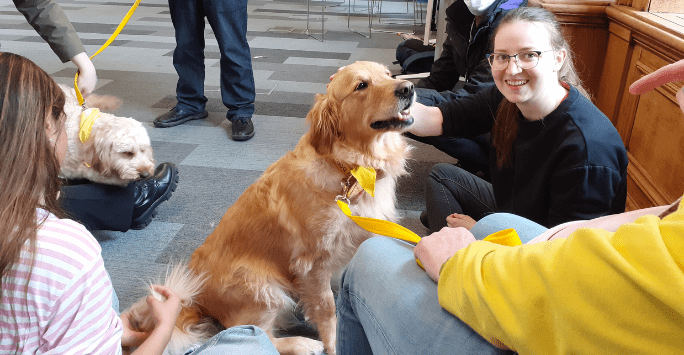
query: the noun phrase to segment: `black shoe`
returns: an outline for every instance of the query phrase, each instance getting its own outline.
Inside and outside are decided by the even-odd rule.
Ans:
[[[183,110],[181,110],[175,107],[168,112],[157,117],[153,122],[155,127],[165,128],[179,125],[191,120],[202,119],[208,117],[208,112],[204,111],[200,113],[194,113]]]
[[[429,222],[427,210],[423,211],[422,211],[420,215],[420,220],[423,225],[427,228],[429,229]]]
[[[151,221],[156,214],[156,207],[163,202],[169,199],[176,187],[179,180],[177,167],[172,163],[163,163],[156,167],[153,177],[146,179],[134,182],[135,208],[134,206],[131,228],[137,230],[145,228]]]
[[[248,118],[236,118],[232,123],[232,133],[231,138],[235,141],[245,141],[250,139],[254,136],[255,132],[254,131],[254,127],[251,118],[247,117]]]

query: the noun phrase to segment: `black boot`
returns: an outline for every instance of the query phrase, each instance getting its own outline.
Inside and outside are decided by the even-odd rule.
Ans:
[[[133,212],[131,229],[142,229],[149,225],[151,221],[156,214],[156,207],[163,202],[169,199],[176,187],[179,180],[177,167],[172,163],[161,163],[156,169],[153,176],[147,179],[134,182],[135,206]]]

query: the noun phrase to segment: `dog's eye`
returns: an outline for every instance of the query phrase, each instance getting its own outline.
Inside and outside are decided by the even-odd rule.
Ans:
[[[126,157],[130,158],[134,157],[134,153],[129,151],[124,151],[126,152],[122,152],[122,156],[123,155]]]
[[[368,84],[365,82],[360,82],[357,86],[355,90],[355,91],[362,90],[368,87]]]

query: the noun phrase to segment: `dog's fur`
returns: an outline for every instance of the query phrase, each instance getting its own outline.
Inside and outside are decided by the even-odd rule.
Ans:
[[[192,255],[188,268],[195,275],[206,275],[206,280],[193,305],[182,309],[177,325],[181,330],[188,323],[202,322],[202,317],[211,316],[227,328],[238,325],[252,324],[266,330],[280,354],[335,353],[336,318],[334,301],[330,283],[333,273],[349,260],[361,242],[372,236],[346,216],[336,204],[336,196],[343,194],[341,185],[348,177],[337,164],[351,169],[358,166],[373,167],[378,173],[374,198],[363,191],[352,196],[350,207],[354,215],[396,221],[395,198],[396,179],[406,173],[405,164],[410,149],[400,132],[413,123],[408,110],[416,98],[411,82],[391,78],[388,69],[378,63],[358,62],[344,68],[335,75],[325,94],[318,94],[314,105],[306,117],[311,127],[294,149],[269,167],[264,173],[227,211],[214,231]],[[322,342],[303,337],[275,338],[273,332],[276,316],[286,303],[287,295],[294,296],[303,308],[307,319],[316,325]],[[134,307],[147,307],[140,302]]]
[[[96,182],[114,185],[125,185],[134,180],[147,177],[154,173],[155,164],[150,140],[147,131],[141,123],[132,118],[120,117],[103,112],[93,125],[90,137],[84,143],[79,140],[79,131],[82,109],[78,102],[74,89],[64,85],[60,85],[66,96],[65,104],[66,126],[68,141],[68,150],[61,168],[61,177],[68,179],[86,179]],[[90,94],[87,98],[87,106],[107,110],[115,109],[121,102],[117,97],[106,95]]]

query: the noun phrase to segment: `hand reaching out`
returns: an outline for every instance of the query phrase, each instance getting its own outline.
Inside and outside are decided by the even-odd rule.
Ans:
[[[434,281],[438,283],[439,277],[439,272],[442,265],[459,250],[466,247],[471,243],[475,241],[473,234],[468,230],[464,228],[452,228],[446,227],[421,239],[414,249],[414,258],[420,260],[425,270]]]

